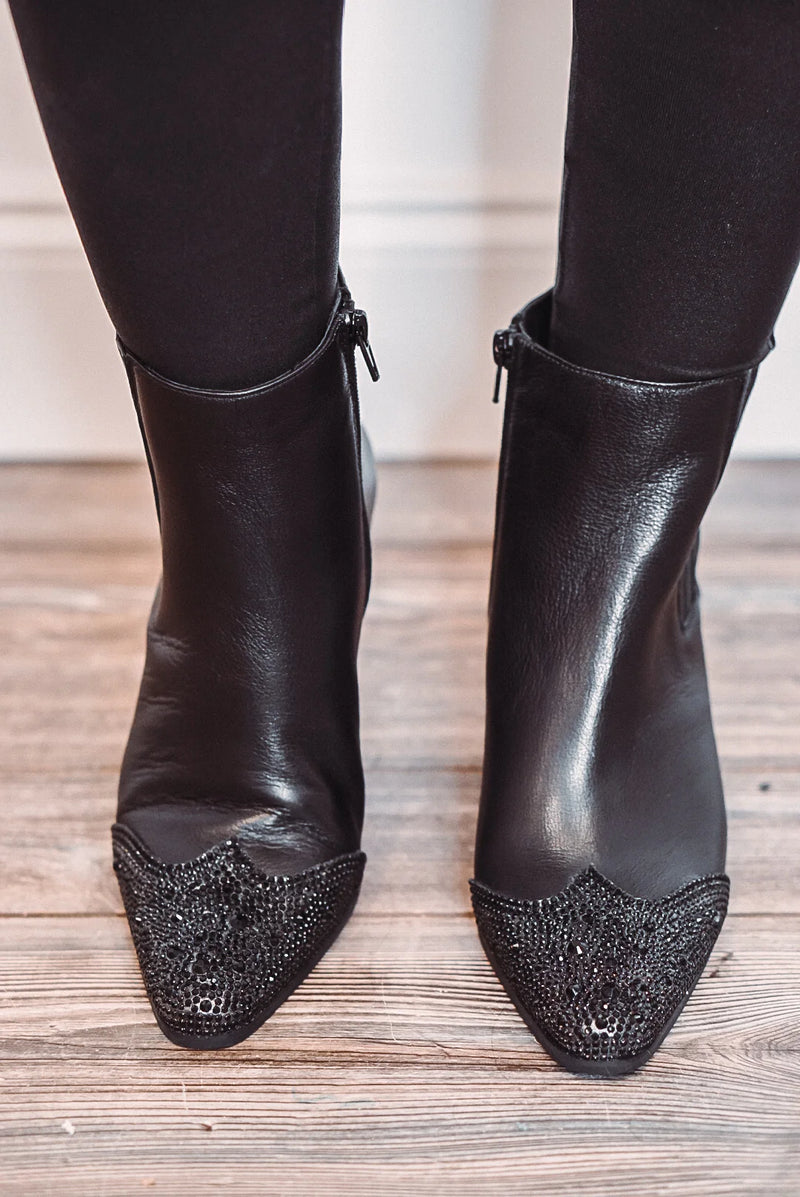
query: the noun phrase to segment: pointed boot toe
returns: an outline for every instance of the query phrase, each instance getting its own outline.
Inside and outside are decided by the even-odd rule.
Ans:
[[[333,942],[347,920],[357,900],[365,862],[365,854],[355,851],[289,876],[271,876],[261,872],[234,838],[185,863],[169,864],[156,860],[130,830],[117,823],[112,830],[114,865],[147,993],[161,1030],[173,1043],[198,1050],[230,1047],[251,1035],[301,983]]]
[[[572,880],[559,894],[540,900],[522,900],[505,896],[478,882],[471,882],[473,906],[483,947],[496,974],[537,1040],[559,1064],[571,1071],[597,1077],[619,1076],[635,1071],[650,1059],[676,1020],[705,967],[727,912],[729,881],[724,875],[701,877],[662,899],[642,899],[623,892],[591,867]]]

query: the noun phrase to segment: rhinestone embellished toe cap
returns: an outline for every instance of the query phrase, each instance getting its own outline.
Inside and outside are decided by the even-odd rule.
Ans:
[[[266,1014],[306,974],[348,916],[358,895],[365,861],[363,852],[345,855],[290,876],[270,876],[259,871],[234,838],[185,863],[169,864],[155,860],[129,830],[118,823],[112,830],[115,869],[148,995],[162,1025],[181,1035],[200,1039],[233,1034]]]
[[[697,982],[717,938],[727,910],[729,880],[723,874],[700,878],[665,898],[654,900],[631,897],[590,867],[556,896],[537,901],[508,898],[475,881],[470,883],[477,925],[502,977],[530,1019],[555,1046],[584,1061],[630,1059],[647,1050],[668,1025]]]

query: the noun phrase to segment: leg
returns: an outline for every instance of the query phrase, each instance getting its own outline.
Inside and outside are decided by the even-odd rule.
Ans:
[[[363,775],[359,748],[356,655],[369,575],[368,535],[361,484],[354,344],[366,349],[366,324],[337,275],[341,0],[322,0],[302,22],[289,0],[103,3],[85,0],[61,6],[15,0],[12,9],[54,156],[106,304],[117,327],[151,469],[161,528],[163,572],[150,617],[144,674],[122,768],[114,843],[115,866],[149,995],[163,1031],[179,1045],[214,1048],[233,1044],[255,1030],[292,991],[331,943],[356,901],[362,870]]]
[[[321,338],[336,291],[339,220],[340,52],[342,0],[320,0],[312,18],[299,20],[292,0],[247,0],[232,7],[223,0],[161,4],[148,0],[111,4],[96,0],[51,6],[39,0],[11,0],[11,9],[51,150],[102,296],[121,339],[142,361],[185,384],[218,388],[254,386],[297,363]]]
[[[611,5],[575,0],[573,54],[558,267],[550,334],[550,347],[569,360],[595,369],[653,381],[710,377],[761,359],[800,257],[800,91],[797,74],[800,28],[796,5],[780,0],[618,0]]]
[[[486,745],[473,893],[479,927],[490,958],[531,1028],[556,1058],[575,1071],[615,1076],[644,1064],[668,1031],[708,958],[726,910],[724,802],[710,713],[694,569],[699,524],[722,474],[735,430],[797,261],[800,110],[795,79],[800,19],[795,5],[689,0],[601,5],[577,0],[559,267],[555,291],[527,305],[495,343],[498,361],[509,369],[490,607]]]

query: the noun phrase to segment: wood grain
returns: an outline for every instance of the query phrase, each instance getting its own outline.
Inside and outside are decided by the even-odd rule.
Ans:
[[[459,914],[469,910],[468,890],[480,778],[477,769],[401,769],[373,766],[367,772],[368,802],[364,841],[369,863],[360,908],[368,913]],[[121,903],[110,865],[109,827],[114,815],[116,775],[113,770],[98,776],[78,776],[73,779],[18,777],[6,779],[4,786],[8,807],[0,843],[0,914],[88,914],[121,913]],[[762,773],[730,773],[727,788],[729,812],[729,867],[734,878],[731,906],[732,912],[800,913],[800,888],[795,883],[800,850],[800,774],[780,774],[767,792],[760,791]]]
[[[800,673],[797,644],[800,630],[800,463],[733,463],[706,524],[701,571],[707,650],[729,810],[732,911],[705,977],[661,1052],[644,1071],[621,1082],[591,1082],[561,1073],[534,1042],[485,963],[468,910],[467,890],[480,770],[484,636],[495,466],[384,466],[375,535],[375,585],[361,653],[364,741],[368,783],[367,876],[357,914],[313,975],[256,1036],[226,1053],[187,1053],[168,1044],[153,1026],[109,865],[108,825],[113,815],[116,774],[141,667],[143,628],[159,566],[147,473],[130,466],[0,468],[0,781],[3,787],[3,834],[0,838],[0,1193],[355,1194],[797,1194],[800,1145]]]

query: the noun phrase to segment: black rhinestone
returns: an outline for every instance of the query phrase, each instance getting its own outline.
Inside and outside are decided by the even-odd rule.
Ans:
[[[590,868],[559,894],[540,902],[520,900],[504,896],[474,881],[471,886],[477,922],[518,1002],[554,1044],[572,1055],[590,1060],[638,1055],[655,1039],[696,983],[715,941],[727,902],[729,880],[722,876],[701,878],[662,900],[632,898]],[[709,904],[714,906],[715,919],[706,917]],[[521,952],[509,951],[511,945],[523,945]]]
[[[117,825],[113,834],[115,859],[120,887],[149,997],[163,1024],[184,1034],[199,1037],[229,1032],[245,1025],[308,970],[309,964],[349,913],[359,889],[365,856],[356,852],[289,877],[271,877],[260,872],[235,841],[229,841],[184,864],[166,864],[151,857],[132,834]]]

